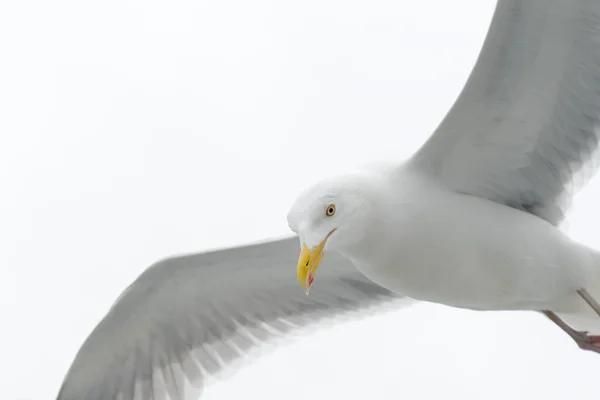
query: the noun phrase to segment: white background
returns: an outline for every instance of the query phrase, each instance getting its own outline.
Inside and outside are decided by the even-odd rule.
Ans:
[[[245,243],[289,233],[284,217],[296,194],[311,181],[375,160],[407,158],[433,131],[460,91],[477,56],[494,9],[494,0],[408,1],[275,0],[99,1],[4,1],[0,7],[0,285],[0,398],[7,399],[52,400],[79,346],[122,290],[148,265],[165,256]],[[540,316],[530,313],[477,313],[431,305],[419,306],[320,332],[279,350],[207,391],[204,400],[259,396],[263,399],[441,398],[472,399],[598,399],[600,356],[580,351],[563,333]],[[599,248],[598,179],[579,197],[570,221],[572,236]]]

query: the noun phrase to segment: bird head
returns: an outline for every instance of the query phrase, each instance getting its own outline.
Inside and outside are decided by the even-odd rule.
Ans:
[[[299,236],[301,249],[297,267],[297,276],[302,290],[308,295],[318,268],[327,251],[334,249],[344,254],[344,250],[359,243],[365,235],[374,206],[371,185],[361,176],[350,175],[323,180],[305,189],[297,198],[288,213],[287,217],[289,228]]]

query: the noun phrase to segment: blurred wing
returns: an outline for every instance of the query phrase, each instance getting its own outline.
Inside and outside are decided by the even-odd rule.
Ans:
[[[297,239],[292,238],[260,244],[168,259],[151,266],[124,292],[81,347],[60,389],[58,400],[197,399],[209,378],[216,377],[233,366],[252,349],[320,321],[332,321],[350,312],[366,311],[373,306],[398,306],[409,302],[369,281],[347,261],[332,252],[325,257],[310,295],[306,296],[298,285],[295,268],[300,249]]]
[[[415,155],[411,161],[416,167],[455,191],[483,197],[535,214],[555,224],[560,223],[571,204],[572,197],[595,173],[599,163],[596,154],[599,137],[600,93],[600,0],[499,0],[485,42],[470,77],[455,103],[436,131]]]

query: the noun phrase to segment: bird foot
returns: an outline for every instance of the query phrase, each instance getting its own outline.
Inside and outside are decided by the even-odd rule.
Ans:
[[[580,349],[595,352],[600,354],[600,336],[596,335],[589,335],[589,332],[585,331],[578,331],[572,328],[561,319],[554,313],[550,311],[543,311],[543,315],[544,314],[567,334],[573,339]]]
[[[595,352],[600,353],[600,336],[596,335],[589,335],[588,332],[583,332],[575,331],[571,336],[578,345],[580,349],[587,350]]]

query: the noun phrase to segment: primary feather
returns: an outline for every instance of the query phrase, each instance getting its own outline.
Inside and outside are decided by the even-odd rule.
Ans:
[[[557,225],[562,221],[571,204],[572,197],[596,173],[599,163],[596,154],[600,135],[600,2],[593,0],[499,0],[485,42],[473,70],[456,102],[435,132],[413,158],[413,164],[441,182],[450,190],[479,196],[535,214]]]
[[[58,400],[157,399],[196,399],[208,382],[236,367],[253,348],[262,349],[272,341],[289,336],[301,328],[353,315],[369,309],[382,311],[394,303],[407,301],[371,282],[340,256],[331,254],[319,276],[319,284],[325,288],[307,297],[299,288],[294,276],[298,246],[297,239],[293,238],[229,249],[166,259],[150,267],[125,291],[81,347],[58,394]]]

